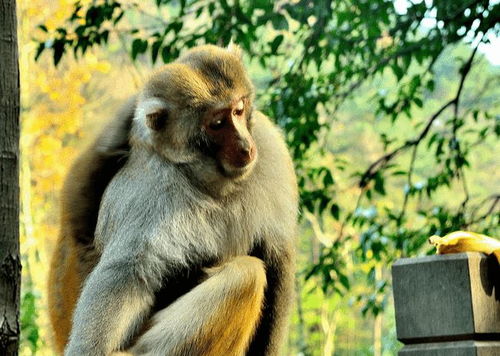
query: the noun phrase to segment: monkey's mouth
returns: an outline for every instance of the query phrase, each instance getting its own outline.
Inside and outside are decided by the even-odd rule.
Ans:
[[[235,180],[239,180],[243,179],[249,175],[253,170],[255,166],[257,161],[257,156],[247,164],[243,166],[237,166],[233,165],[228,162],[222,161],[220,167],[221,173],[226,177]]]

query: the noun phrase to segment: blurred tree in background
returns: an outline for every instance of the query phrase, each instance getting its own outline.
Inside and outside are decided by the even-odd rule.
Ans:
[[[287,355],[394,354],[397,348],[390,298],[389,266],[396,258],[430,252],[426,238],[464,228],[498,237],[500,178],[496,171],[500,120],[498,104],[500,73],[481,53],[490,41],[498,41],[500,12],[499,1],[447,0],[434,1],[340,0],[249,1],[237,0],[76,1],[60,1],[58,11],[39,16],[40,26],[21,29],[22,36],[35,37],[30,54],[39,60],[24,81],[35,81],[40,97],[24,98],[25,110],[22,149],[32,155],[24,161],[23,212],[27,228],[34,223],[47,227],[37,234],[55,235],[54,209],[38,209],[36,204],[48,204],[68,164],[58,165],[63,154],[70,161],[85,120],[112,112],[118,100],[108,102],[110,109],[92,108],[92,104],[109,97],[117,82],[134,93],[143,76],[155,63],[172,61],[187,48],[206,43],[226,45],[232,40],[246,50],[245,58],[257,88],[257,106],[283,127],[296,165],[301,194],[302,216],[297,304]],[[29,203],[29,185],[36,191],[37,202]],[[30,336],[31,350],[39,348],[38,339]],[[38,331],[35,316],[24,327],[31,325]],[[32,172],[46,171],[33,178],[26,177]],[[38,6],[26,1],[24,10]],[[31,207],[31,217],[26,214],[26,204]],[[102,70],[110,75],[97,75]],[[50,59],[57,68],[46,63]]]

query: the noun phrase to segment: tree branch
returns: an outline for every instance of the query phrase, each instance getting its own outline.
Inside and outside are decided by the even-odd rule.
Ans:
[[[463,89],[465,80],[471,69],[473,60],[479,46],[476,46],[473,51],[467,62],[461,67],[460,72],[461,77],[455,97],[446,103],[429,118],[425,127],[415,139],[405,141],[403,144],[392,151],[384,155],[370,165],[367,170],[363,174],[359,183],[359,187],[362,188],[366,187],[376,174],[378,172],[382,169],[393,159],[400,153],[413,146],[418,146],[423,139],[427,136],[435,120],[449,107],[453,105],[455,113],[456,112]]]
[[[500,194],[495,194],[488,197],[475,207],[472,213],[471,220],[465,224],[464,223],[464,228],[468,228],[469,226],[477,223],[480,222],[485,219],[489,216],[494,212],[497,205],[500,201]],[[475,219],[474,217],[476,212],[485,204],[492,199],[493,201],[489,208],[486,212],[486,213]]]

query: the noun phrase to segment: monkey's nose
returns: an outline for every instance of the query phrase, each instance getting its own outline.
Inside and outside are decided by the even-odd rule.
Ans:
[[[250,160],[253,158],[254,148],[252,142],[251,142],[247,139],[240,139],[239,142],[239,152],[240,158],[246,160]]]
[[[242,157],[246,157],[250,158],[251,154],[251,149],[248,147],[244,147],[240,149],[240,153]]]
[[[255,154],[254,147],[249,143],[244,143],[239,147],[237,151],[237,155],[234,157],[235,159],[232,164],[236,167],[242,168],[246,166],[252,162],[255,156]]]
[[[255,158],[255,147],[250,143],[245,144],[240,150],[240,154],[242,158],[243,157],[247,164]]]

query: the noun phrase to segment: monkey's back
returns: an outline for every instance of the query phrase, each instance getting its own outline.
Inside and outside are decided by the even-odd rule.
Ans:
[[[128,136],[134,112],[136,98],[132,97],[123,104],[114,119],[107,123],[102,132],[88,149],[83,152],[72,165],[65,180],[61,196],[61,213],[59,237],[56,243],[50,265],[48,283],[48,303],[50,320],[52,325],[54,340],[54,345],[57,352],[62,353],[67,342],[71,328],[72,315],[84,281],[97,262],[99,257],[94,247],[94,234],[100,202],[104,191],[109,182],[116,173],[124,165],[129,148],[128,141]]]

